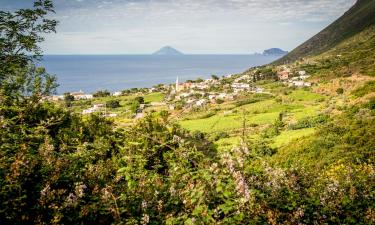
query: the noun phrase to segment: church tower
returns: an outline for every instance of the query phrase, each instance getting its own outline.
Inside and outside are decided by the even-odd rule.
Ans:
[[[176,86],[175,88],[176,94],[179,90],[179,80],[177,75],[176,82]]]

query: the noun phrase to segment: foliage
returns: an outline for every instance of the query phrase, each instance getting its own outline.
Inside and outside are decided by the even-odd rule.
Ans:
[[[290,124],[288,127],[289,129],[294,130],[314,127],[320,124],[325,123],[327,122],[329,117],[326,115],[320,114],[320,115],[313,117],[307,117],[303,118],[296,123],[294,124]]]
[[[216,75],[211,75],[211,78],[214,80],[219,80],[219,77]]]
[[[351,92],[353,93],[350,93],[357,97],[362,97],[366,95],[367,94],[375,92],[375,81],[370,81],[366,82],[363,86],[358,88]]]
[[[224,100],[220,99],[215,99],[215,101],[217,104],[221,104],[224,103]]]
[[[140,103],[137,101],[132,101],[130,107],[130,111],[133,113],[137,113],[138,110],[140,106]]]
[[[247,99],[238,101],[235,103],[237,107],[249,104],[255,103],[263,100],[271,98],[269,97],[271,96],[264,94],[256,94],[252,95],[248,98]]]
[[[144,104],[145,100],[144,102],[144,97],[140,96],[138,96],[133,100],[139,103],[140,104]]]
[[[116,108],[120,107],[120,101],[115,99],[111,99],[113,100],[110,100],[106,102],[106,106],[110,108]]]
[[[110,96],[110,92],[107,90],[100,90],[96,92],[93,94],[93,97],[105,97]]]
[[[64,103],[66,107],[70,107],[72,106],[72,102],[75,100],[74,96],[69,93],[64,93]]]
[[[271,140],[257,137],[248,140],[244,138],[238,147],[217,150],[202,131],[189,132],[170,120],[169,113],[165,111],[151,114],[126,127],[115,127],[113,122],[97,115],[91,115],[84,118],[43,99],[54,90],[54,80],[42,69],[37,67],[28,59],[39,52],[36,45],[30,49],[30,54],[20,55],[12,50],[7,57],[21,60],[2,62],[3,81],[0,86],[0,224],[7,224],[375,224],[374,195],[375,187],[374,148],[375,118],[373,114],[373,100],[363,105],[355,105],[328,121],[323,115],[299,120],[297,127],[307,127],[321,124],[315,133],[279,149],[271,147]],[[277,136],[283,130],[286,117],[281,111],[294,107],[270,100],[264,95],[252,95],[251,99],[260,103],[237,106],[255,111],[263,107],[266,111],[258,115],[244,116],[243,121],[256,118],[269,121]],[[28,11],[32,16],[29,21],[24,21],[26,31],[32,31],[32,25],[43,24],[44,13],[53,10],[48,1],[37,1],[35,10]],[[240,117],[215,115],[198,122],[207,126],[208,121],[213,121],[217,124],[224,123],[226,130],[236,122],[241,124]],[[303,92],[291,93],[291,98],[300,99],[307,102],[315,101],[320,96]],[[136,111],[144,99],[140,97],[131,101]],[[227,132],[220,132],[214,139],[228,137]],[[3,17],[4,21],[13,23],[11,17]],[[250,129],[264,129],[260,124]],[[209,124],[208,131],[214,128]]]
[[[344,93],[344,89],[342,88],[338,88],[337,90],[336,88],[336,93],[339,94],[343,94]]]

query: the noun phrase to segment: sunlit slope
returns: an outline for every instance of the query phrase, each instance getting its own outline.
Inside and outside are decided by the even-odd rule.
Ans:
[[[342,16],[326,28],[316,35],[301,45],[296,48],[288,54],[280,59],[274,62],[276,64],[280,64],[289,63],[304,57],[315,55],[325,52],[336,46],[345,40],[352,37],[370,27],[375,24],[375,0],[358,0],[357,3]]]

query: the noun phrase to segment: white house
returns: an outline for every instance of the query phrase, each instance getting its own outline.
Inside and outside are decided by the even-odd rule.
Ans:
[[[293,85],[297,87],[310,87],[311,85],[311,83],[302,81],[292,81],[290,84],[290,86],[294,86]]]
[[[218,97],[218,98],[225,99],[229,96],[225,93],[220,93]]]
[[[201,99],[197,101],[196,104],[198,106],[204,106],[207,102],[207,100],[205,99]]]
[[[250,85],[249,84],[241,83],[234,83],[230,86],[233,88],[235,93],[242,91],[248,90],[250,89]]]
[[[260,87],[256,87],[255,92],[258,93],[263,93],[264,91],[264,89]]]
[[[182,98],[186,98],[192,95],[190,94],[192,93],[184,93],[186,92],[182,93],[179,95],[181,99]]]
[[[215,95],[210,95],[208,96],[209,100],[213,100],[216,99],[217,96]]]
[[[192,99],[188,99],[186,102],[187,104],[191,104],[195,102],[197,100],[190,98]]]
[[[116,96],[121,96],[122,94],[122,92],[118,91],[116,92],[115,92],[111,95],[118,97]]]
[[[302,80],[306,79],[310,77],[309,75],[302,75],[298,77]]]
[[[90,114],[96,112],[96,110],[92,108],[90,108],[88,109],[84,110],[83,109],[82,114],[86,115],[84,114]]]

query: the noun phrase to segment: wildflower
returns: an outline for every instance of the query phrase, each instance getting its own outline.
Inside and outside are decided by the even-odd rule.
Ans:
[[[41,190],[41,196],[46,196],[50,190],[50,185],[49,184]]]
[[[141,223],[142,225],[147,224],[149,223],[149,219],[150,219],[148,214],[144,214],[141,220]]]
[[[147,203],[144,199],[141,204],[142,205],[142,209],[146,209],[147,207]]]

